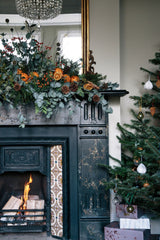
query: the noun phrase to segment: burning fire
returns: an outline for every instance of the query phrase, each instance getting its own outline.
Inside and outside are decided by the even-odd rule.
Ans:
[[[23,209],[26,209],[27,202],[30,189],[30,185],[33,181],[32,176],[31,174],[29,180],[26,184],[25,182],[24,188],[23,203]]]

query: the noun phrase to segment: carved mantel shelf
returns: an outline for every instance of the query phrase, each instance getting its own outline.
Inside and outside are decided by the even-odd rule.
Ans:
[[[66,106],[64,109],[60,109],[54,113],[51,119],[46,119],[41,113],[37,114],[35,114],[35,110],[33,106],[32,105],[22,106],[21,107],[21,111],[26,118],[29,125],[45,125],[56,124],[54,125],[63,124],[68,124],[66,125],[74,124],[78,124],[91,123],[87,117],[88,120],[84,119],[87,118],[83,116],[86,110],[84,110],[84,106],[85,102],[82,102],[81,107],[82,108],[78,107],[78,109],[76,105],[73,101],[73,105],[75,105],[74,110],[74,114],[70,115]],[[19,110],[15,109],[10,109],[8,105],[7,105],[0,107],[0,126],[5,125],[19,125],[19,121],[18,121],[17,117],[19,113]],[[101,91],[105,96],[106,100],[112,97],[122,97],[129,93],[128,91],[124,90],[104,90],[106,91]],[[93,110],[90,105],[87,110],[87,114],[91,114],[89,112]],[[99,118],[99,123],[103,121],[105,121],[105,115],[101,113],[103,116],[101,120]],[[96,110],[94,111],[100,111],[98,110],[94,109]],[[92,112],[91,115],[93,114]]]
[[[105,90],[103,91],[99,91],[103,94],[104,94],[106,98],[111,97],[122,97],[130,93],[126,90]]]

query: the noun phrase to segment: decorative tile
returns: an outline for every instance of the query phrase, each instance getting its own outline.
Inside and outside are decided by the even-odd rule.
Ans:
[[[62,167],[62,145],[51,146],[51,234],[54,236],[62,237],[63,235],[63,186]]]

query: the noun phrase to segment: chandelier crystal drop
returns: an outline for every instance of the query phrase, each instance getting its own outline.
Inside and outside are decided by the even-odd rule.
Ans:
[[[62,7],[62,0],[15,0],[16,2],[17,13],[21,16],[33,20],[45,20],[54,18],[61,13]]]

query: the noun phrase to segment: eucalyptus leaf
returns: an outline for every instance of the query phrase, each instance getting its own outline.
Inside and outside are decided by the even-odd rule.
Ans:
[[[48,94],[49,97],[55,98],[56,96],[56,92],[52,90],[50,90]]]
[[[113,113],[113,109],[110,107],[106,109],[105,112],[108,113]]]
[[[78,89],[77,94],[78,95],[82,97],[83,98],[85,94],[84,93],[81,89]]]
[[[56,82],[55,84],[55,88],[58,88],[62,86],[60,82]]]
[[[22,123],[18,126],[21,128],[25,128],[25,123]]]
[[[30,39],[31,35],[30,31],[29,33],[26,34],[26,38],[29,39]]]
[[[55,88],[55,82],[51,82],[50,86],[53,88]]]
[[[36,60],[40,59],[41,57],[41,55],[39,54],[37,54],[34,56]]]
[[[89,93],[88,96],[88,101],[91,102],[93,97],[93,93]]]
[[[52,108],[48,108],[47,110],[48,112],[52,112]]]
[[[30,27],[33,28],[31,27],[36,27],[36,24],[31,24]]]
[[[64,103],[62,102],[60,102],[59,105],[60,108],[64,108]]]
[[[108,103],[108,101],[103,98],[101,101],[102,105],[107,105]]]
[[[43,101],[38,99],[36,102],[39,108],[40,107],[43,105]]]
[[[35,109],[35,113],[38,114],[40,110],[36,104]]]
[[[19,117],[19,121],[22,122],[23,122],[24,118],[22,114],[20,114]]]
[[[82,101],[76,98],[75,101],[79,103]]]
[[[45,93],[42,93],[38,95],[38,99],[43,100],[44,96],[45,98]]]
[[[11,104],[9,105],[10,109],[13,109],[13,107],[14,109],[13,104]],[[1,104],[2,104],[2,103],[1,102]]]
[[[5,33],[1,33],[0,35],[4,37],[6,34]]]
[[[56,92],[58,93],[56,94],[59,99],[60,97],[60,100],[63,96],[64,95],[60,92]]]
[[[24,30],[25,28],[25,26],[23,26],[19,29]]]
[[[36,93],[33,94],[35,99],[39,98],[38,97],[38,93],[34,92]]]
[[[73,110],[71,109],[69,109],[69,114],[70,116],[73,115]]]

